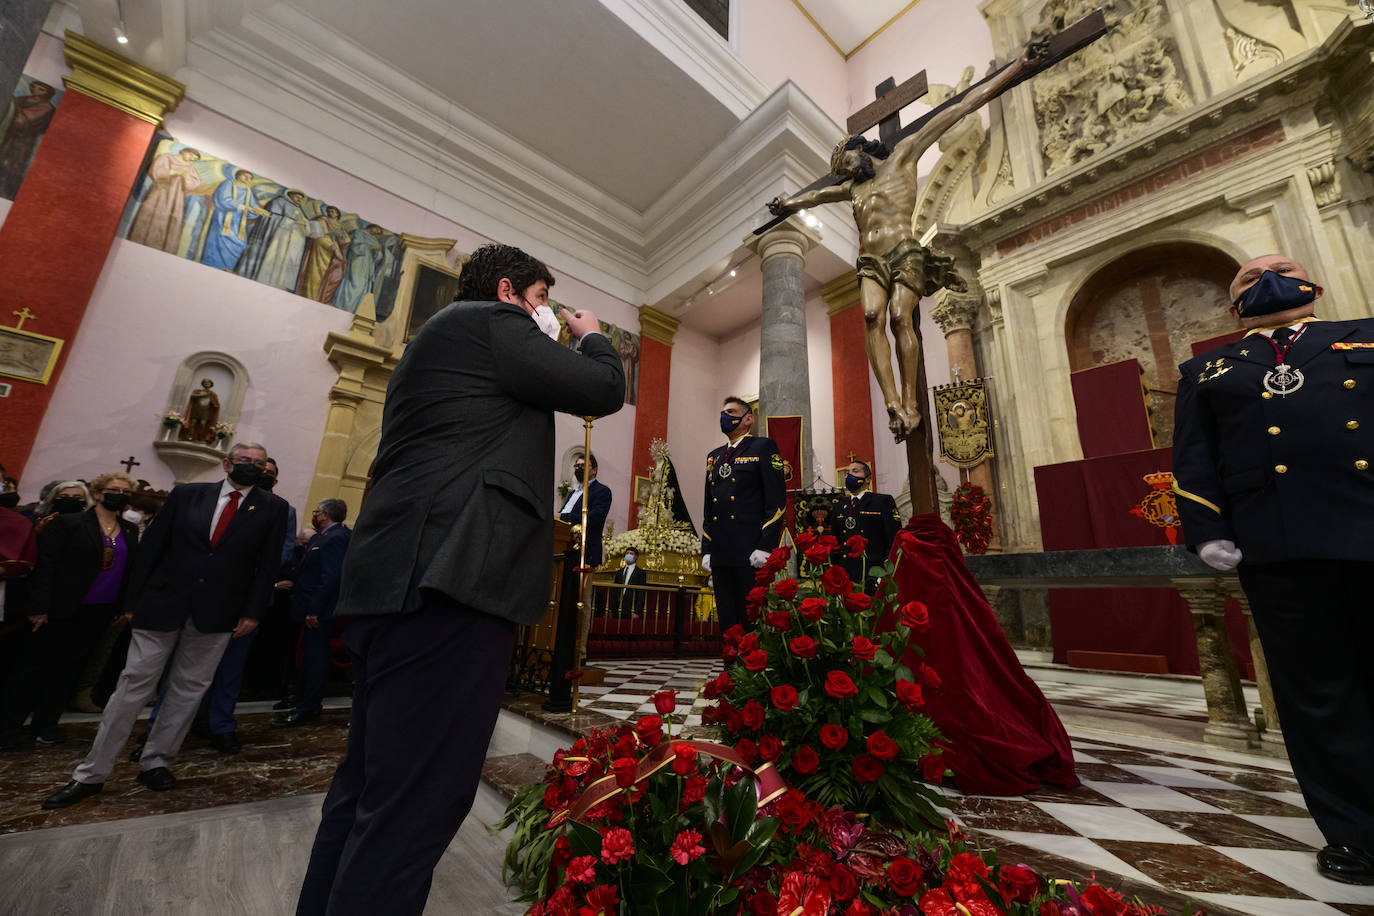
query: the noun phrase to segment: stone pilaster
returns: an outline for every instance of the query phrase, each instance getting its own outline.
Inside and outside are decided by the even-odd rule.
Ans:
[[[1224,622],[1224,607],[1226,592],[1213,582],[1184,582],[1176,582],[1176,587],[1188,605],[1194,619],[1200,666],[1209,719],[1204,735],[1205,742],[1229,748],[1244,750],[1258,747],[1260,742],[1257,730],[1250,720],[1241,688],[1237,667]]]
[[[650,477],[654,464],[651,448],[654,439],[667,440],[671,387],[670,383],[672,348],[680,320],[647,305],[639,307],[641,340],[638,397],[635,407],[635,421],[632,444],[632,476]],[[629,528],[638,527],[640,505],[631,502]]]
[[[871,463],[875,455],[872,404],[869,378],[870,372],[865,343],[866,328],[860,301],[858,275],[848,271],[820,287],[828,311],[831,348],[831,376],[833,389],[834,451],[836,465],[847,464],[850,454]]]

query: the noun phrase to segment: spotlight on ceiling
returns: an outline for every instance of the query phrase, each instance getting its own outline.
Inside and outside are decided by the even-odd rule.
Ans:
[[[116,40],[119,44],[129,44],[129,39],[125,31],[123,23],[121,22],[114,26],[114,33]]]

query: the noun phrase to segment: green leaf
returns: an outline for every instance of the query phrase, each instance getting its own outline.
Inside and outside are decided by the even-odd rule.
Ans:
[[[889,700],[885,693],[875,686],[870,686],[865,689],[864,694],[865,699],[877,706],[883,709],[889,708]]]
[[[741,779],[735,786],[728,790],[726,801],[726,814],[732,839],[737,843],[743,840],[755,819],[757,808],[757,798],[752,778],[745,777]]]
[[[570,843],[572,856],[591,855],[600,856],[602,841],[601,835],[595,828],[577,821],[567,821],[568,836]]]
[[[859,712],[859,717],[868,722],[875,724],[883,724],[892,720],[892,715],[881,710],[866,709]]]

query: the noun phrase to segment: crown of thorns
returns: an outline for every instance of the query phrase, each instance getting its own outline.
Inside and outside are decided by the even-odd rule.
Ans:
[[[832,153],[830,160],[830,170],[833,174],[838,170],[842,156],[851,141],[855,139],[856,135],[850,134],[843,137],[837,144]]]

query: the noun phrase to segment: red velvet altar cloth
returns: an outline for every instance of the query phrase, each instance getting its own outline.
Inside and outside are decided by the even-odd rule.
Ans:
[[[1085,458],[1094,458],[1154,448],[1154,444],[1142,387],[1139,363],[1134,358],[1071,373],[1071,384],[1077,416],[1077,423],[1082,451]]]
[[[934,514],[914,516],[905,528],[917,538],[917,548],[903,554],[896,571],[899,607],[910,600],[924,602],[930,613],[931,629],[919,639],[926,653],[925,660],[943,679],[940,687],[925,691],[925,711],[948,739],[945,755],[958,789],[965,794],[1019,795],[1047,782],[1070,787],[1078,786],[1070,743],[1064,727],[1041,691],[1025,672],[1000,627],[982,591],[969,572],[953,531]],[[903,663],[915,670],[922,660],[913,650],[907,652]]]
[[[1152,489],[1143,476],[1159,471],[1171,471],[1171,449],[1162,448],[1038,467],[1035,474],[1043,546],[1046,551],[1169,545],[1165,530],[1130,512]],[[1112,589],[1049,589],[1049,605],[1054,662],[1066,663],[1069,650],[1128,653],[1166,656],[1170,673],[1200,675],[1193,618],[1186,604],[1174,588]],[[1238,604],[1228,599],[1226,624],[1242,676],[1253,678],[1247,628]]]

